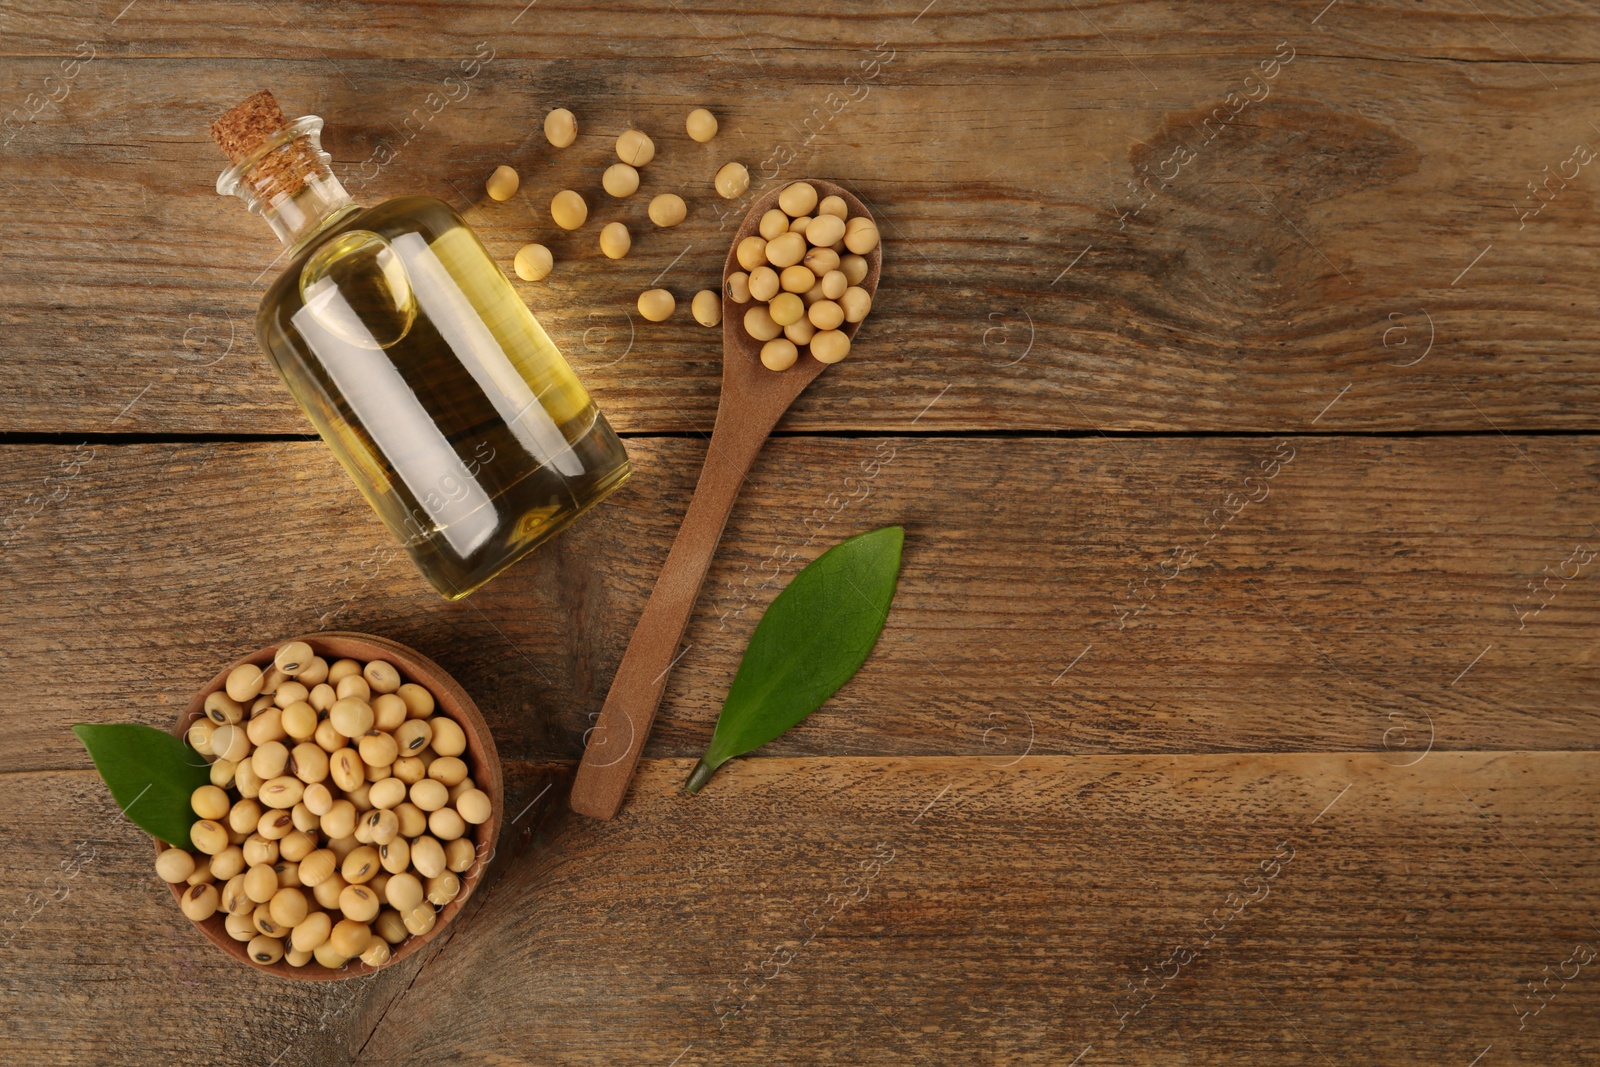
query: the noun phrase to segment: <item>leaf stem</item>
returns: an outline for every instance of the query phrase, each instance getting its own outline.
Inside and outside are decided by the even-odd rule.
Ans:
[[[701,759],[696,765],[687,782],[685,787],[688,793],[695,794],[708,782],[717,769],[715,765],[708,764],[705,759]]]

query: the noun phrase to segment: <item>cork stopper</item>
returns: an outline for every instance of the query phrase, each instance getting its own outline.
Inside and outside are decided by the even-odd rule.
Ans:
[[[243,162],[275,135],[288,127],[289,123],[270,90],[264,89],[252,95],[228,111],[210,125],[210,134],[233,164]]]
[[[264,89],[248,97],[210,124],[210,134],[234,166],[244,163],[292,126],[283,113],[270,90]],[[281,195],[292,195],[303,188],[307,180],[322,163],[309,138],[301,136],[260,158],[254,165],[248,181],[270,198]]]

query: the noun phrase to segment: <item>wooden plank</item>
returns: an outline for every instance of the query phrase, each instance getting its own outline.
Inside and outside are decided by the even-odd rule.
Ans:
[[[347,982],[290,982],[256,972],[221,953],[192,928],[154,873],[150,840],[123,817],[93,771],[0,774],[0,827],[11,847],[0,877],[0,1027],[8,1064],[142,1063],[205,1064],[218,1067],[344,1063],[358,1051],[377,1020],[449,938],[443,935],[425,951],[375,975]],[[502,837],[499,859],[468,906],[473,911],[491,894],[498,876],[562,795],[544,788],[571,778],[567,769],[513,764],[507,766],[507,812],[521,811],[521,820]]]
[[[1305,12],[1247,12],[1209,47],[1188,41],[1170,55],[1176,23],[1231,24],[1213,7],[1138,5],[1100,13],[1123,43],[1063,10],[981,18],[956,6],[923,19],[819,19],[830,48],[780,43],[774,19],[752,12],[751,43],[684,50],[691,11],[595,15],[552,8],[495,38],[496,55],[447,106],[434,94],[473,46],[427,35],[429,59],[368,59],[360,42],[421,41],[405,24],[353,13],[376,36],[335,36],[323,54],[282,32],[213,30],[189,11],[142,4],[134,12],[180,55],[188,33],[219,35],[236,57],[269,35],[268,58],[123,58],[126,43],[97,52],[62,99],[17,128],[0,185],[0,316],[10,358],[0,363],[0,431],[300,433],[308,428],[255,345],[251,319],[278,250],[265,228],[209,188],[221,160],[204,126],[248,87],[270,82],[290,108],[323,113],[336,164],[363,200],[430,192],[468,213],[503,266],[526,240],[549,241],[562,265],[549,283],[516,283],[621,430],[704,431],[715,408],[721,346],[683,312],[667,325],[639,321],[632,304],[657,278],[683,298],[716,281],[726,236],[708,178],[729,157],[781,179],[813,172],[851,183],[883,219],[889,274],[856,356],[817,382],[786,423],[794,429],[1121,429],[1146,430],[1594,428],[1600,329],[1585,282],[1599,266],[1591,172],[1574,161],[1600,80],[1594,13],[1519,19],[1503,28],[1543,65],[1509,55],[1488,19],[1434,11],[1420,18],[1338,7],[1328,16],[1371,46],[1322,35]],[[688,222],[668,232],[644,223],[645,197],[618,204],[596,188],[616,131],[645,125],[662,144],[643,191],[682,190],[694,205]],[[635,252],[617,264],[594,252],[594,229],[553,233],[544,205],[564,185],[591,193],[595,218],[635,222]],[[1296,56],[1226,128],[1202,125],[1283,42]],[[542,141],[537,117],[558,102],[580,113],[585,131],[576,148],[557,154]],[[606,36],[606,54],[561,63],[529,49],[560,47],[561,29]],[[703,147],[681,135],[682,114],[703,103],[722,111],[725,133]],[[504,205],[483,201],[483,176],[502,161],[522,169],[524,190]],[[0,82],[41,87],[57,59],[0,59]],[[228,6],[221,25],[290,13]],[[1560,171],[1540,212],[1528,184]],[[40,32],[73,34],[72,20],[39,20]],[[476,9],[465,25],[506,17],[498,7]]]
[[[343,1048],[346,1019],[364,992],[358,983],[291,983],[249,971],[205,941],[175,907],[169,891],[154,875],[149,839],[126,821],[94,772],[0,774],[0,823],[13,847],[0,877],[0,974],[0,1029],[10,1062],[33,1064],[130,1062],[263,1064],[287,1049],[282,1062],[332,1062],[332,1049]],[[402,988],[417,966],[409,959],[372,982]]]
[[[764,759],[737,766],[694,799],[676,791],[689,761],[648,761],[634,805],[611,824],[570,817],[517,870],[390,1010],[358,1062],[544,1064],[876,1063],[1135,1064],[1467,1063],[1492,1045],[1483,1063],[1587,1064],[1600,1054],[1600,990],[1589,973],[1600,942],[1589,907],[1600,873],[1591,844],[1600,827],[1595,753],[1436,753],[1405,770],[1368,755],[1034,757],[1001,772],[972,759]],[[1526,985],[1556,971],[1540,1012]]]
[[[1475,15],[1445,1],[1379,9],[1347,2],[1335,13],[1316,0],[1265,7],[1242,0],[1220,0],[1201,9],[1168,0],[1079,4],[1075,12],[1041,0],[1020,0],[999,10],[975,0],[911,0],[845,12],[817,10],[800,19],[777,5],[701,0],[665,10],[647,0],[624,0],[601,7],[545,2],[535,6],[407,0],[340,4],[334,9],[310,0],[285,0],[266,10],[242,8],[222,0],[142,0],[132,12],[115,2],[88,8],[66,0],[40,0],[8,13],[0,57],[68,53],[79,40],[107,38],[124,54],[140,57],[300,58],[313,50],[332,59],[437,57],[459,54],[487,37],[519,56],[592,61],[632,53],[757,66],[749,52],[768,49],[817,50],[897,32],[930,50],[1002,52],[1070,40],[1075,50],[1119,61],[1226,52],[1241,42],[1273,46],[1287,27],[1315,34],[1326,51],[1396,59],[1415,53],[1467,61],[1535,61],[1560,64],[1591,59],[1600,25],[1592,8],[1573,2],[1504,2]]]
[[[751,629],[778,588],[826,547],[860,530],[901,522],[909,531],[904,574],[889,626],[867,667],[816,716],[769,748],[770,754],[977,754],[1001,765],[1025,753],[1376,750],[1398,764],[1427,749],[1592,749],[1598,720],[1592,622],[1600,600],[1589,489],[1600,476],[1600,448],[1591,437],[1032,439],[779,438],[768,445],[736,508],[665,697],[648,754],[686,757],[702,750]],[[670,541],[704,452],[698,440],[633,440],[634,482],[574,529],[463,603],[443,603],[417,577],[318,442],[92,445],[93,454],[55,445],[0,449],[0,495],[10,542],[0,554],[0,597],[6,603],[2,770],[88,766],[67,726],[80,720],[168,722],[221,662],[292,633],[323,628],[366,630],[399,639],[438,659],[476,697],[508,758],[575,758]]]
[[[1082,1064],[1466,1062],[1492,1043],[1491,1063],[1591,1063],[1596,1054],[1600,995],[1571,952],[1598,939],[1587,905],[1599,874],[1591,847],[1600,801],[1595,753],[1433,753],[1408,769],[1356,754],[1032,757],[1003,770],[973,758],[765,759],[732,764],[696,799],[677,791],[690,760],[646,760],[635,801],[611,824],[558,815],[505,870],[478,910],[425,966],[363,982],[296,986],[251,975],[196,936],[150,872],[146,845],[89,771],[0,774],[0,821],[12,846],[0,874],[0,1030],[13,1061],[39,1065],[109,1061],[228,1064],[396,1063],[713,1063],[734,1054],[767,1062],[1066,1063],[1090,1045]],[[520,798],[553,769],[512,767]],[[1527,990],[1551,969],[1574,977],[1541,990],[1543,1009]]]

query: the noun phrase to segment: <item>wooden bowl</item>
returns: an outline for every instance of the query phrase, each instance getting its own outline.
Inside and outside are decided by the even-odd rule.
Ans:
[[[222,669],[188,704],[172,731],[181,737],[202,714],[206,696],[223,688],[228,674],[239,665],[254,664],[266,670],[280,645],[293,640],[303,641],[330,663],[343,657],[365,661],[380,659],[395,665],[405,682],[416,682],[430,691],[436,700],[435,715],[444,714],[461,725],[467,741],[466,757],[472,779],[492,800],[491,818],[469,830],[480,859],[459,876],[462,886],[456,898],[440,910],[434,926],[427,934],[412,935],[393,949],[387,967],[407,957],[441,933],[459,913],[478,884],[493,852],[503,814],[503,778],[501,764],[488,726],[470,696],[440,666],[410,648],[382,637],[349,632],[326,632],[290,638],[239,659]],[[223,912],[194,925],[220,949],[250,968],[298,980],[336,980],[361,976],[378,970],[357,958],[335,971],[312,960],[299,969],[282,960],[266,966],[248,960],[247,943],[234,940],[227,932]],[[171,886],[176,902],[188,885]],[[156,840],[156,854],[171,846]]]

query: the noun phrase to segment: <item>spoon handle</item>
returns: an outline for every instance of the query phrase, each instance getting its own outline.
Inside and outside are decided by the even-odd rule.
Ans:
[[[592,729],[570,798],[572,810],[601,819],[612,819],[622,804],[661,699],[671,667],[680,655],[679,645],[742,482],[777,419],[726,421],[719,417],[695,491],[682,524],[619,667],[596,724]]]

